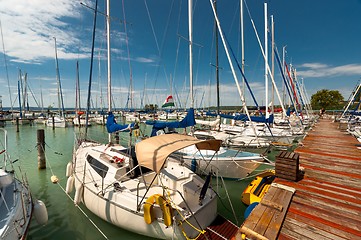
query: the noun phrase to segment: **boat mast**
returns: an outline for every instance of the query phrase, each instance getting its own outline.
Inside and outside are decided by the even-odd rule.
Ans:
[[[220,102],[219,85],[219,60],[218,37],[218,30],[216,21],[214,21],[215,23],[215,35],[216,53],[216,73],[217,95],[217,115],[221,114],[220,113]],[[217,13],[217,1],[215,0],[213,4],[214,4],[214,8]]]
[[[242,72],[245,73],[245,67],[244,50],[244,25],[243,8],[243,0],[240,0],[240,23],[241,41],[241,64]],[[245,93],[245,80],[243,76],[242,77],[242,89],[244,95]],[[243,113],[245,112],[245,109],[242,109]]]
[[[267,70],[268,64],[268,35],[267,31],[268,31],[267,7],[267,3],[265,1],[264,6],[264,28],[264,34],[265,40],[264,38],[265,44],[265,66],[265,112],[266,120],[269,116],[268,109],[268,68]]]
[[[271,17],[271,37],[272,41],[271,48],[271,74],[273,78],[275,77],[274,72],[274,48],[275,44],[274,33],[274,19],[272,14]],[[272,101],[271,109],[271,113],[274,114],[274,87],[272,83],[272,88],[271,103]]]
[[[57,38],[53,37],[54,38],[55,50],[55,58],[56,70],[56,74],[58,89],[58,109],[60,117],[64,117],[64,110],[65,112],[64,106],[62,92],[60,77],[59,67],[58,63],[57,48],[56,39]]]
[[[108,87],[108,112],[112,111],[111,110],[111,103],[112,105],[111,96],[111,55],[110,36],[110,0],[108,0],[106,1],[107,7],[106,15],[107,25],[107,69]],[[108,137],[108,141],[110,144],[111,140],[111,135],[109,132]]]
[[[192,12],[193,6],[193,0],[188,0],[188,11],[189,35],[189,65],[190,83],[190,90],[191,104],[191,108],[195,107],[194,106],[193,86],[193,10]]]

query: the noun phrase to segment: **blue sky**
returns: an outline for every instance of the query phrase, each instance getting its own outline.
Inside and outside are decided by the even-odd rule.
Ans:
[[[50,105],[57,107],[57,101],[54,36],[57,42],[60,76],[66,107],[75,107],[76,61],[79,61],[80,70],[81,106],[85,107],[89,82],[91,46],[94,13],[78,1],[70,0],[0,0],[0,17],[2,29],[0,67],[0,93],[4,106],[10,106],[10,94],[15,107],[18,107],[17,88],[19,69],[28,76],[28,84],[33,92],[29,94],[29,106],[37,106],[34,99],[41,105],[41,93],[45,109]],[[187,7],[187,0],[112,0],[111,4],[112,72],[114,106],[119,107],[127,107],[130,79],[133,83],[133,101],[128,103],[135,107],[152,103],[161,105],[168,94],[173,93],[177,106],[190,107],[189,86],[188,18]],[[286,61],[297,69],[297,79],[303,79],[309,97],[320,89],[339,90],[347,100],[361,76],[361,0],[331,1],[322,0],[284,1],[269,0],[268,5],[268,16],[273,15],[275,26],[275,43],[279,51],[287,45]],[[209,0],[194,0],[193,53],[195,107],[216,105],[215,67],[214,19]],[[265,104],[264,61],[251,23],[253,19],[263,46],[264,42],[264,1],[244,1],[245,74],[259,104]],[[106,45],[104,15],[98,14],[92,82],[92,106],[101,108],[100,95],[106,100]],[[217,9],[222,29],[235,55],[241,60],[239,0],[218,0]],[[221,41],[219,41],[219,52],[221,105],[240,105],[241,101]],[[275,78],[279,91],[283,89],[277,64]],[[104,1],[99,0],[99,12],[105,12]],[[96,1],[84,0],[83,4],[94,7]],[[245,95],[248,105],[254,105],[247,91]],[[237,70],[237,77],[240,82],[240,74]]]

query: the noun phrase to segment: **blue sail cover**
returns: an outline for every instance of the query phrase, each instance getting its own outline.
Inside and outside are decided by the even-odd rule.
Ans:
[[[108,133],[114,133],[112,132],[122,131],[126,132],[131,130],[134,126],[134,123],[122,125],[116,123],[115,117],[112,112],[109,112],[108,115],[107,119],[106,126]]]
[[[147,120],[146,123],[148,125],[153,125],[152,130],[151,136],[155,136],[157,131],[160,130],[167,128],[171,128],[169,129],[176,128],[184,128],[188,127],[193,126],[196,124],[194,114],[194,109],[192,108],[191,107],[188,111],[186,116],[180,121],[173,121],[169,122],[167,121],[163,121]]]
[[[238,114],[234,116],[232,115],[223,114],[219,114],[219,116],[223,118],[235,120],[242,121],[248,121],[248,118],[246,114]],[[272,113],[269,117],[269,118],[266,119],[265,116],[250,116],[251,120],[251,121],[256,122],[269,123],[273,123],[274,117],[274,116]],[[207,111],[206,115],[211,116],[217,116],[217,114],[209,113]]]

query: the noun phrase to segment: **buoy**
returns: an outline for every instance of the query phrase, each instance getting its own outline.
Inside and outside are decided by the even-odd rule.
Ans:
[[[55,184],[58,183],[59,180],[57,176],[56,175],[52,175],[51,178],[51,182]]]
[[[44,203],[40,200],[35,200],[34,207],[34,214],[35,218],[38,223],[38,224],[43,225],[47,224],[48,220],[48,216],[47,209]]]
[[[83,185],[80,185],[77,187],[76,188],[74,199],[74,204],[77,205],[81,202],[83,193]]]
[[[73,191],[74,181],[74,176],[70,176],[67,180],[66,189],[66,193],[69,194]]]
[[[70,162],[69,161],[66,167],[66,177],[68,177],[72,175],[73,168],[72,167],[72,163]]]

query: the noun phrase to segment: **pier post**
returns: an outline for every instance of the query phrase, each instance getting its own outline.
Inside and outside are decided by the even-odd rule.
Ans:
[[[16,132],[19,132],[19,117],[16,117]]]
[[[38,169],[45,169],[46,167],[45,150],[45,138],[44,129],[38,129],[37,132],[37,140],[38,158]]]
[[[53,115],[52,118],[52,129],[55,130],[55,120]]]

